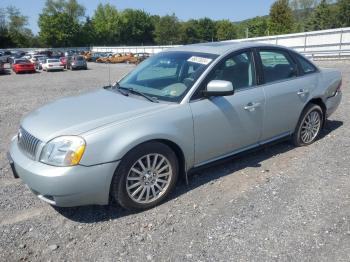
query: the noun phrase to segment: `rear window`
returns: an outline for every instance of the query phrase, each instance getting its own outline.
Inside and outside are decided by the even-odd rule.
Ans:
[[[30,61],[24,59],[22,60],[17,60],[16,59],[15,64],[17,64],[30,63]]]
[[[84,59],[84,58],[80,56],[75,58],[77,59],[75,60],[79,61],[83,61]]]
[[[50,63],[60,62],[59,59],[49,59],[47,60],[49,64]]]

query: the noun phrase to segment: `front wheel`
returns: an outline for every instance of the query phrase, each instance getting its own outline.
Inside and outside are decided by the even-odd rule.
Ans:
[[[313,104],[309,104],[302,113],[295,131],[293,135],[293,143],[297,146],[306,146],[312,144],[317,138],[322,128],[324,119],[324,115],[322,110],[320,106]]]
[[[111,187],[111,196],[123,207],[127,209],[142,210],[154,207],[167,197],[174,187],[178,177],[178,161],[175,153],[167,145],[157,142],[151,142],[140,145],[129,152],[122,160],[114,176]]]

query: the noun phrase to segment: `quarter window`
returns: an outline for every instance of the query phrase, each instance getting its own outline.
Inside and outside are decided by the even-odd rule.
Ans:
[[[259,52],[262,63],[262,68],[264,76],[265,82],[266,83],[287,79],[291,78],[296,76],[296,65],[293,63],[288,54],[282,51],[261,51]]]
[[[295,56],[301,67],[304,73],[304,74],[308,74],[313,73],[317,71],[316,67],[308,61],[303,57],[299,55],[295,55]]]

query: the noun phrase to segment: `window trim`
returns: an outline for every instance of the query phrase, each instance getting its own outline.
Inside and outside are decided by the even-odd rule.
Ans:
[[[220,66],[222,62],[231,57],[237,55],[242,54],[240,53],[250,52],[253,65],[253,77],[254,75],[253,85],[245,88],[242,88],[234,92],[239,92],[258,87],[258,77],[257,70],[258,64],[257,66],[256,58],[254,52],[254,48],[248,47],[250,48],[245,48],[237,50],[236,50],[225,55],[216,62],[216,63],[210,70],[199,84],[197,88],[190,97],[189,102],[194,102],[202,100],[207,98],[203,96],[199,97],[195,97],[200,90],[204,90],[202,89],[206,87],[205,86],[203,87],[208,80],[210,74]]]
[[[299,65],[293,55],[292,55],[290,50],[284,48],[278,47],[257,47],[255,48],[255,52],[257,63],[257,69],[259,80],[259,85],[265,85],[277,83],[279,82],[290,81],[302,76],[301,71],[299,67]],[[287,60],[289,57],[289,61],[291,61],[295,67],[297,71],[297,73],[295,77],[277,80],[272,82],[266,82],[264,73],[262,59],[261,61],[260,51],[268,51],[280,53],[287,55]]]

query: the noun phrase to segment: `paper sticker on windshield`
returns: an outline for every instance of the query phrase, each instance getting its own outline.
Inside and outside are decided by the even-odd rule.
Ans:
[[[190,62],[197,63],[205,65],[207,65],[213,60],[209,58],[208,58],[193,56],[186,61]]]

